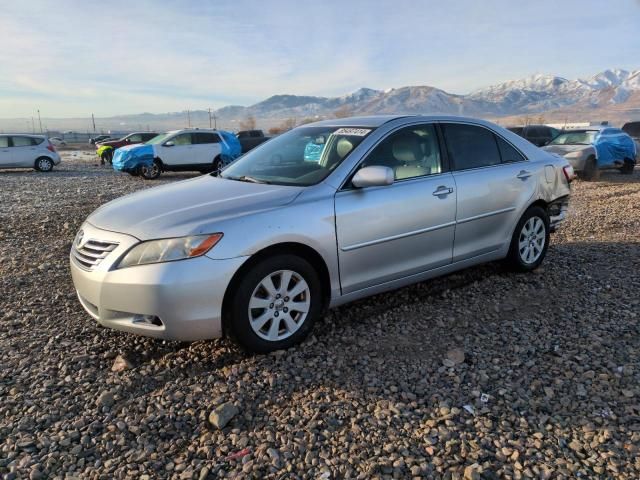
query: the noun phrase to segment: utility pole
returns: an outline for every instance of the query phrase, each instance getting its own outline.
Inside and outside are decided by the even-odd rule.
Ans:
[[[217,129],[217,118],[218,118],[215,114],[214,112],[213,116],[214,124],[214,129],[218,130]]]
[[[188,111],[187,109],[188,123],[188,127],[191,128],[190,113],[189,109]]]
[[[95,122],[94,114],[93,113],[91,114],[92,118],[93,132],[96,133],[96,129]]]
[[[31,116],[32,132],[34,135],[36,132],[35,127],[35,123],[34,118],[35,117]]]
[[[40,133],[43,133],[41,118],[39,109],[37,110],[39,121]]]
[[[208,108],[209,122],[209,127],[211,130],[212,126],[212,123],[211,108]]]

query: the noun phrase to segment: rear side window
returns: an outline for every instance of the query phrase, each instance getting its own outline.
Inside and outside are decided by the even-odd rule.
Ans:
[[[490,130],[478,126],[462,124],[442,124],[447,150],[455,170],[463,170],[496,165],[501,163],[501,156],[494,135]]]
[[[525,161],[525,157],[509,143],[500,137],[496,135],[495,137],[497,142],[500,153],[501,159],[503,163],[507,163]]]
[[[0,148],[7,148],[9,145],[9,137],[6,137],[0,136]]]
[[[220,138],[218,134],[210,132],[201,132],[194,134],[195,138],[195,143],[200,144],[207,144],[220,143]]]
[[[31,137],[19,136],[13,136],[12,138],[12,142],[14,147],[19,147],[30,146],[35,145]]]
[[[44,140],[44,138],[36,137],[32,137],[31,139],[33,143],[33,145],[37,145],[41,144]]]

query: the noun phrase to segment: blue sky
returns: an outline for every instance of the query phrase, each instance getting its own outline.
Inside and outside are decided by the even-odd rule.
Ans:
[[[4,3],[0,17],[0,118],[30,117],[38,107],[48,117],[103,116],[128,113],[177,111],[220,107],[230,104],[249,105],[277,93],[335,96],[345,94],[364,86],[381,89],[411,85],[432,85],[454,93],[465,93],[491,84],[542,72],[571,78],[589,76],[607,68],[640,69],[640,0],[537,0],[533,2],[506,0],[390,0],[296,0],[124,1],[22,0]]]

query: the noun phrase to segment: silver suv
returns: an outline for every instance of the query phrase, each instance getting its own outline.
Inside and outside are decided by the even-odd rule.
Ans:
[[[223,170],[219,177],[208,175],[143,191],[110,202],[91,214],[78,233],[71,249],[71,273],[81,304],[103,326],[149,336],[190,341],[218,337],[227,331],[249,350],[263,352],[288,347],[305,338],[324,309],[481,263],[504,259],[516,270],[529,271],[538,267],[545,257],[551,233],[565,217],[573,170],[566,160],[543,151],[510,131],[483,120],[440,116],[379,116],[330,120],[302,126],[262,144]]]
[[[0,168],[32,168],[39,171],[46,172],[51,171],[53,167],[61,162],[61,158],[54,146],[45,136],[22,134],[8,135],[2,134],[0,137]]]

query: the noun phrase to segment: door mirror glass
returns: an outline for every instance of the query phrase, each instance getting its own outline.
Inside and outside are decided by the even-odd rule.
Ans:
[[[351,182],[354,187],[360,188],[391,185],[394,181],[394,172],[390,167],[382,166],[368,166],[362,168],[356,172]]]
[[[172,141],[169,141],[165,143],[164,146],[169,147],[171,147],[175,145],[176,144]]]

